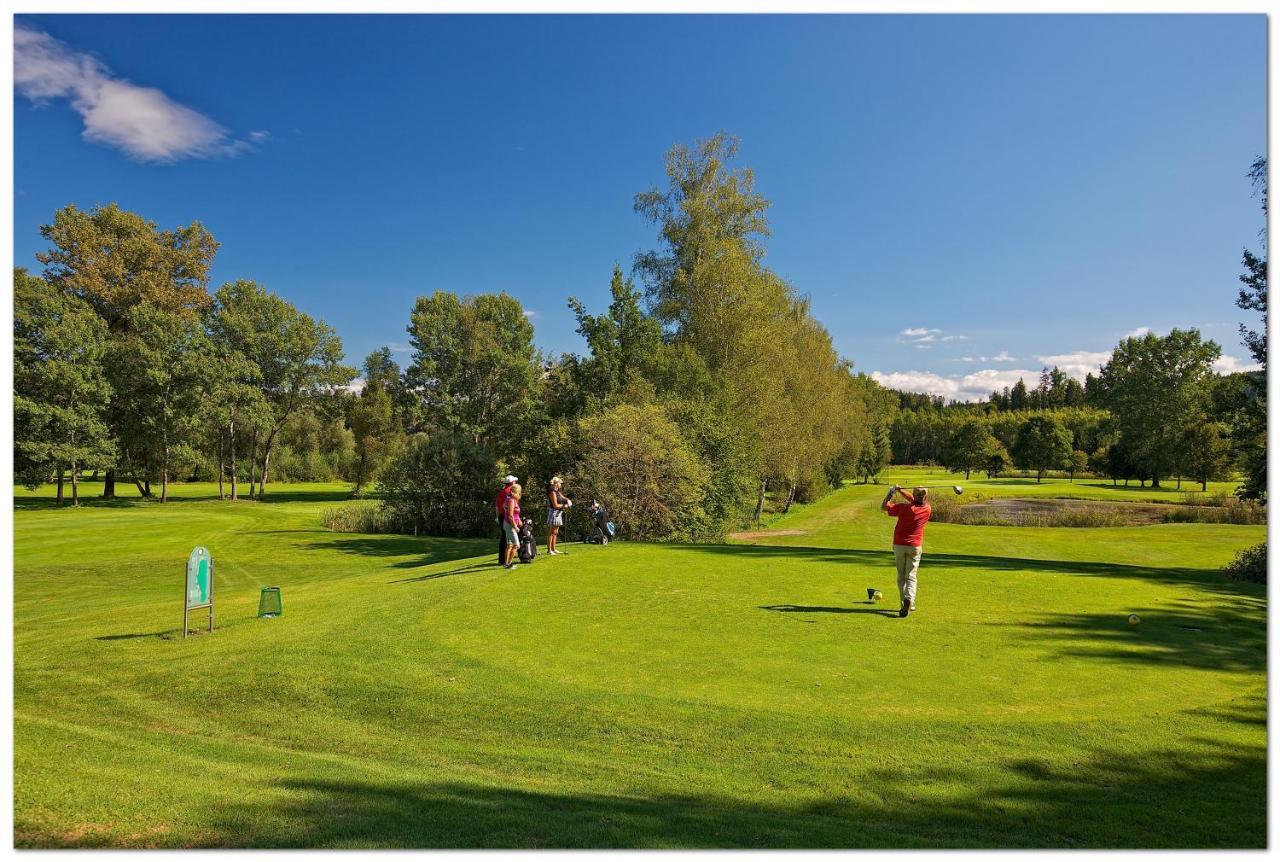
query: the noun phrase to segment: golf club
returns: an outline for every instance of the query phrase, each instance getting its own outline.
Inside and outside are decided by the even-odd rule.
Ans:
[[[899,489],[908,490],[912,487],[920,487],[928,489],[949,488],[957,495],[961,495],[963,492],[963,486],[959,485],[918,486],[895,485],[895,487]]]

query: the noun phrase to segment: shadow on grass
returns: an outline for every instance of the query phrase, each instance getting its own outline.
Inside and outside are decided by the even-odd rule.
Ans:
[[[824,613],[847,614],[869,614],[897,618],[897,613],[886,609],[868,608],[856,608],[817,606],[808,606],[789,604],[778,604],[780,605],[758,606],[763,610],[788,613]]]
[[[1142,620],[1138,625],[1130,625],[1124,615],[1084,613],[1047,615],[1040,620],[1015,626],[1026,632],[1026,636],[1056,644],[1063,656],[1106,659],[1111,661],[1247,672],[1264,672],[1267,666],[1266,613],[1247,605],[1240,607],[1216,604],[1210,607],[1184,608],[1159,607],[1134,609]]]
[[[793,802],[764,802],[695,792],[624,796],[599,793],[562,793],[460,783],[396,783],[340,778],[294,778],[273,783],[251,799],[219,810],[218,818],[199,843],[204,846],[398,848],[748,848],[995,847],[999,848],[1218,847],[1262,848],[1266,842],[1266,747],[1212,743],[1191,748],[1144,753],[1102,752],[1070,766],[1021,755],[981,771],[960,766],[939,778],[936,766],[926,764],[871,772],[863,777],[873,792],[802,798]]]
[[[419,537],[394,534],[341,534],[323,530],[263,531],[300,533],[328,537],[322,540],[306,543],[298,546],[307,550],[328,550],[364,556],[383,557],[412,557],[414,558],[391,563],[390,567],[409,569],[492,554],[496,563],[496,540],[473,538]]]
[[[1140,578],[1162,583],[1194,583],[1210,590],[1243,598],[1265,594],[1265,588],[1228,580],[1215,569],[1172,567],[1154,567],[1098,562],[1052,560],[976,555],[933,553],[926,551],[921,564],[931,573],[938,573],[948,568],[974,568],[992,571],[1025,571],[1113,578]],[[723,545],[678,545],[680,549],[766,561],[775,558],[801,559],[806,561],[893,567],[892,551],[781,545]],[[1265,613],[1265,598],[1255,598],[1260,611]]]
[[[100,483],[90,491],[81,486],[80,508],[140,508],[164,505],[205,502],[223,502],[229,505],[255,505],[279,503],[312,502],[345,502],[351,499],[349,490],[321,488],[290,487],[286,490],[274,491],[269,489],[264,500],[241,498],[234,502],[228,498],[220,501],[216,491],[197,495],[183,495],[181,484],[171,489],[171,495],[165,504],[160,504],[158,488],[152,498],[137,497],[136,488],[130,486],[126,489],[118,484],[119,493],[126,494],[109,500],[100,498]],[[57,504],[56,493],[14,496],[14,510],[72,509],[68,490],[65,504]]]

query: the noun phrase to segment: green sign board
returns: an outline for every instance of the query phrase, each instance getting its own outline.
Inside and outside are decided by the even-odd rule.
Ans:
[[[185,566],[184,623],[183,621],[184,640],[189,630],[189,612],[194,609],[208,608],[208,631],[213,632],[213,560],[208,550],[203,547],[196,547],[191,552]]]
[[[186,569],[186,604],[189,609],[206,606],[211,603],[211,558],[208,551],[203,547],[196,547],[189,556]]]

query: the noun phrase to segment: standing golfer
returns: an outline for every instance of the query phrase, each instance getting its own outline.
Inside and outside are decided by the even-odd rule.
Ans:
[[[917,571],[921,559],[924,528],[931,516],[931,508],[927,501],[927,488],[915,487],[909,497],[898,485],[892,485],[882,503],[881,509],[889,515],[897,518],[893,536],[893,548],[898,586],[901,598],[900,619],[905,617],[914,610],[917,587]],[[908,503],[891,503],[894,493],[900,493]]]
[[[513,475],[508,475],[503,480],[504,484],[496,496],[494,502],[496,521],[499,527],[498,560],[499,565],[507,566],[507,535],[503,525],[505,519],[507,498],[513,485],[519,480]]]

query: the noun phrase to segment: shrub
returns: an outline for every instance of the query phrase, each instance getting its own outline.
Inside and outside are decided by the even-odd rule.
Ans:
[[[649,404],[641,406],[622,404],[580,422],[582,460],[577,471],[581,505],[588,495],[603,502],[623,537],[637,539],[687,538],[692,527],[702,519],[701,503],[710,473],[682,437],[678,428],[659,405]]]
[[[1223,506],[1172,506],[1162,519],[1167,523],[1200,523],[1254,525],[1267,524],[1266,509],[1254,502],[1223,495],[1226,499]]]
[[[389,511],[379,502],[372,501],[329,508],[322,511],[321,522],[327,528],[335,532],[354,533],[385,533],[394,532]]]
[[[493,532],[495,516],[492,501],[499,483],[496,461],[487,451],[462,434],[451,434],[441,431],[426,439],[414,443],[384,470],[378,486],[384,496],[388,522],[396,532],[441,536],[486,536]],[[537,500],[537,489],[526,487],[525,501]]]
[[[1267,584],[1267,543],[1263,542],[1239,552],[1232,561],[1221,569],[1222,574],[1231,579],[1252,583]]]

